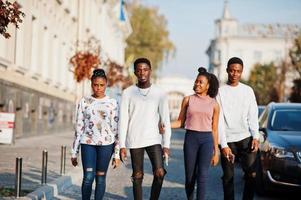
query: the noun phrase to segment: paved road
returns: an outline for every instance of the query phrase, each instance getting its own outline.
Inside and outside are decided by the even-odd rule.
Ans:
[[[184,130],[174,130],[172,137],[172,155],[169,162],[169,166],[167,168],[168,173],[167,173],[161,193],[160,199],[165,200],[181,200],[185,199],[184,182],[184,176],[183,155],[182,148],[184,136]],[[131,172],[131,167],[129,163],[127,166],[123,166],[116,170],[109,169],[107,181],[107,188],[105,196],[105,200],[118,200],[133,199],[131,182],[130,178]],[[208,200],[223,200],[223,192],[220,178],[222,174],[221,166],[219,164],[218,166],[210,168],[210,173],[208,183],[208,188],[206,198]],[[145,165],[145,173],[143,185],[143,193],[144,199],[149,199],[149,196],[152,178],[151,166],[146,154]],[[56,199],[80,199],[80,187],[81,175],[76,184],[75,184]],[[237,172],[235,178],[236,199],[241,199],[243,186],[242,172],[239,166],[235,167]],[[277,193],[269,197],[256,197],[255,200],[263,200],[276,199],[280,200],[295,199],[285,194],[281,194]]]
[[[49,153],[48,168],[48,182],[54,180],[59,177],[60,167],[60,149],[61,145],[66,145],[69,152],[73,137],[72,131],[68,131],[60,134],[32,137],[34,138],[24,138],[17,140],[16,145],[0,145],[0,186],[6,186],[14,187],[14,182],[15,158],[19,156],[23,157],[23,178],[22,187],[25,189],[35,189],[40,186],[42,150],[47,149]],[[172,137],[172,153],[167,170],[168,172],[166,176],[161,194],[160,199],[165,200],[179,200],[185,199],[184,184],[184,178],[183,155],[182,149],[184,134],[184,130],[174,130]],[[122,166],[116,170],[110,168],[108,172],[107,187],[105,198],[107,200],[118,200],[133,199],[132,192],[132,186],[130,178],[131,172],[131,165],[129,164],[126,166]],[[67,161],[66,172],[72,172],[74,183],[69,189],[55,198],[64,200],[73,199],[81,199],[80,191],[80,187],[82,175],[82,171],[81,167],[73,168],[70,163],[70,154],[67,154]],[[206,198],[208,200],[222,200],[223,192],[220,178],[222,174],[221,167],[219,166],[211,168],[208,183],[208,188]],[[145,164],[145,173],[143,186],[144,198],[148,200],[149,196],[152,178],[151,166],[146,155]],[[276,200],[299,199],[301,198],[294,198],[283,192],[279,193],[275,192],[268,197],[256,197],[255,200]],[[241,199],[242,188],[243,184],[242,174],[238,165],[235,178],[236,192],[236,199]]]

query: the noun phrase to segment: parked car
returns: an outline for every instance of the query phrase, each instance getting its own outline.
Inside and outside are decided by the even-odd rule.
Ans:
[[[301,190],[301,103],[269,103],[259,119],[260,135],[261,133],[258,155],[259,155],[256,182],[256,190],[258,194],[263,194],[267,190],[274,188],[282,187],[286,188],[287,187],[296,188]]]
[[[265,106],[263,105],[258,105],[258,117],[260,117],[260,116],[264,110],[265,108]]]

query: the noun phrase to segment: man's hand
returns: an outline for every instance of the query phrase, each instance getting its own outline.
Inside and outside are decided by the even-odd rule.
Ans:
[[[254,139],[252,140],[251,149],[252,152],[257,152],[259,144],[259,141],[257,139]]]
[[[113,158],[112,163],[112,165],[114,169],[120,166],[121,161],[122,160]]]
[[[163,157],[165,165],[168,166],[168,163],[170,152],[169,148],[163,147]]]
[[[230,155],[231,153],[232,155],[232,152],[230,148],[228,147],[224,147],[226,148],[222,148],[222,153],[224,157],[226,157]]]
[[[165,157],[165,155],[169,156],[170,155],[170,151],[169,148],[163,147],[163,157]]]
[[[71,162],[74,167],[78,165],[78,162],[76,156],[75,158],[71,158]]]
[[[126,148],[120,148],[120,158],[123,163],[125,163],[127,159],[127,155]]]
[[[229,147],[224,147],[226,148],[222,148],[222,152],[223,156],[227,158],[229,162],[234,163],[235,155],[234,155]]]
[[[164,134],[165,132],[165,125],[163,123],[159,122],[158,127],[159,125],[159,132],[160,134]]]

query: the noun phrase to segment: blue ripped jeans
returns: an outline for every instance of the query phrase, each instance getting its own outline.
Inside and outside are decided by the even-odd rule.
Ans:
[[[101,200],[104,196],[106,185],[106,174],[111,157],[113,153],[114,148],[114,144],[101,146],[89,145],[85,144],[81,144],[81,153],[83,170],[82,193],[82,200],[90,200],[92,191],[92,185],[95,178],[96,182],[95,195],[95,200]]]

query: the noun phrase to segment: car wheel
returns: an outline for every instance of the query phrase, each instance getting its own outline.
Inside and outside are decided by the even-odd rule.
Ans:
[[[256,187],[255,185],[256,192],[258,195],[263,196],[265,192],[265,187],[263,174],[261,162],[260,157],[260,153],[258,153],[257,159],[256,176]]]

